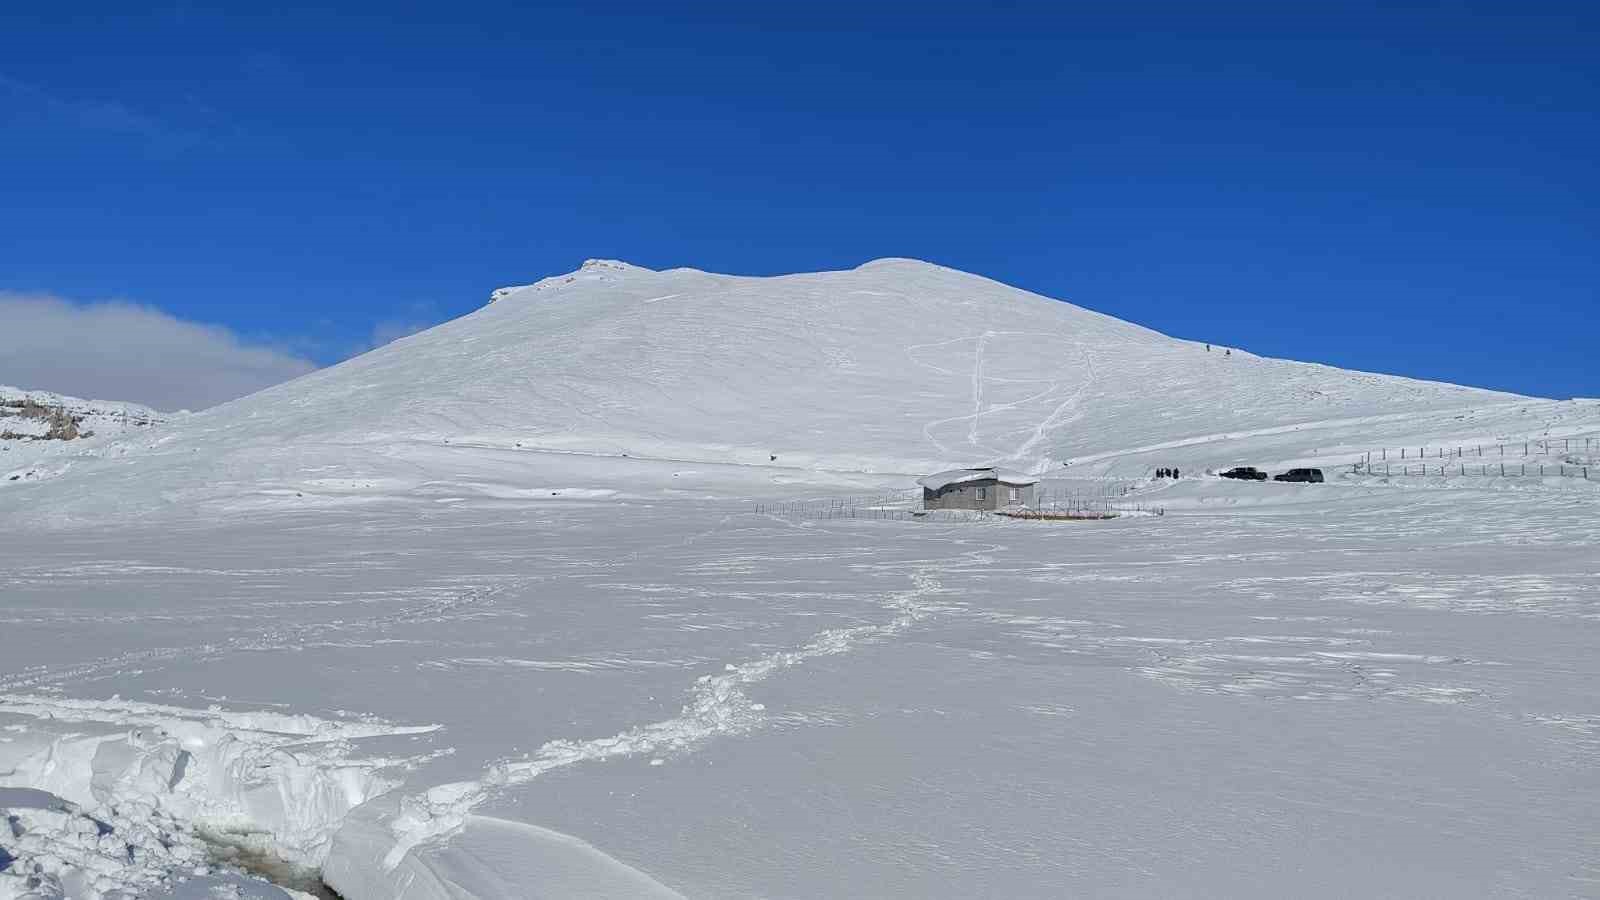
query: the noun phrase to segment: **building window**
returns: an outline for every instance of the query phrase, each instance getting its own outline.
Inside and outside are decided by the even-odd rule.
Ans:
[[[977,493],[977,500],[986,500],[986,488],[982,487],[979,487],[976,489]]]
[[[1020,502],[1020,489],[1017,487],[1010,487],[1008,490],[1008,498],[1009,502],[1014,503]]]

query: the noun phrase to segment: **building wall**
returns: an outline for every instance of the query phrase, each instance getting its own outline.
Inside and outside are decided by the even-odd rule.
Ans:
[[[1019,486],[1020,499],[1021,505],[1030,508],[1037,508],[1038,484]]]
[[[923,509],[952,509],[997,510],[1013,505],[1035,506],[1037,485],[1017,486],[1018,499],[1014,505],[1009,498],[1012,486],[1001,484],[994,480],[982,480],[951,485],[937,492],[924,488]],[[979,498],[980,488],[983,496]]]

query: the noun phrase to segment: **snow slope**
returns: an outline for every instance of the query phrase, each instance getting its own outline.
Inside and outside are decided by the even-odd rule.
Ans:
[[[515,495],[563,490],[709,490],[747,494],[785,484],[874,487],[953,467],[998,464],[1036,474],[1072,466],[1127,476],[1174,463],[1195,470],[1234,461],[1215,444],[1243,436],[1290,436],[1273,443],[1299,458],[1349,443],[1347,450],[1407,441],[1413,434],[1539,435],[1571,413],[1571,405],[1446,385],[1213,350],[956,270],[890,258],[845,271],[754,279],[682,269],[657,272],[618,262],[592,260],[574,273],[495,292],[493,302],[476,312],[322,371],[186,418],[182,426],[74,458],[82,491],[50,493],[51,521],[150,512],[152,503],[208,512],[363,500],[447,489]],[[144,455],[137,469],[92,463],[94,456]]]
[[[72,459],[105,454],[108,444],[164,424],[169,417],[150,408],[127,402],[82,399],[48,392],[0,385],[0,485],[53,478],[70,468]]]
[[[885,259],[848,271],[754,279],[592,260],[577,272],[498,292],[483,310],[293,382],[146,431],[56,444],[45,476],[0,484],[0,793],[22,832],[0,838],[0,897],[70,885],[87,898],[210,886],[245,852],[258,872],[317,873],[349,900],[550,897],[1593,895],[1600,878],[1594,646],[1600,642],[1600,469],[1600,402],[1544,400],[1223,352],[928,263]],[[802,520],[756,511],[755,499],[903,493],[929,472],[986,464],[1119,490],[1169,514],[1077,524],[852,518]],[[1326,466],[1324,485],[1230,483],[1201,474],[1233,464]],[[1402,471],[1351,470],[1371,453],[1401,455]],[[1488,469],[1506,451],[1548,475]],[[1155,467],[1182,467],[1184,479],[1150,481]]]

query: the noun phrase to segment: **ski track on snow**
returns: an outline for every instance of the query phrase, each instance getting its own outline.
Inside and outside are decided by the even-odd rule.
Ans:
[[[983,410],[983,400],[984,380],[983,373],[985,361],[985,343],[995,332],[985,331],[976,339],[972,372],[973,411],[968,434],[968,443],[975,447],[978,446],[978,436]]]
[[[1058,427],[1062,415],[1077,404],[1090,387],[1095,383],[1097,377],[1092,358],[1087,349],[1079,348],[1087,378],[1067,398],[1039,422],[1030,438],[1025,441],[1010,458],[1014,460],[1020,460],[1046,439],[1051,429]]]
[[[951,459],[966,458],[966,453],[953,450],[937,438],[934,431],[941,426],[961,422],[968,422],[967,444],[990,457],[1012,459],[1018,458],[1022,451],[1006,456],[1001,451],[980,442],[982,420],[985,415],[1019,408],[1049,396],[1060,387],[1061,379],[1015,379],[986,376],[988,342],[991,338],[1010,335],[1037,336],[1030,332],[988,330],[979,334],[934,343],[911,345],[903,349],[907,356],[915,364],[943,375],[954,376],[960,374],[918,359],[914,351],[970,341],[974,342],[973,361],[968,375],[973,408],[971,413],[931,420],[923,425],[922,432],[929,442]],[[985,385],[991,383],[1024,384],[1049,384],[1044,390],[1014,401],[984,406]],[[1075,394],[1035,428],[1036,439],[1026,442],[1030,448],[1044,437],[1041,431],[1049,423],[1053,424],[1057,414],[1081,397],[1088,384],[1081,385]]]

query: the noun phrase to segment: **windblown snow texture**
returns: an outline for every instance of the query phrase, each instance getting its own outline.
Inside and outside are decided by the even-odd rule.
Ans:
[[[211,410],[68,441],[11,440],[0,486],[0,806],[0,897],[279,896],[324,881],[348,900],[557,897],[1591,895],[1600,882],[1597,697],[1600,402],[1543,400],[1213,350],[970,275],[911,260],[882,260],[848,271],[754,279],[592,260],[576,272],[501,291],[480,311],[337,366]],[[1040,492],[1109,492],[1167,514],[1073,523],[789,515],[791,508],[908,508],[923,475],[997,465],[1040,480]],[[1238,483],[1206,475],[1236,465],[1324,468],[1326,484]]]

